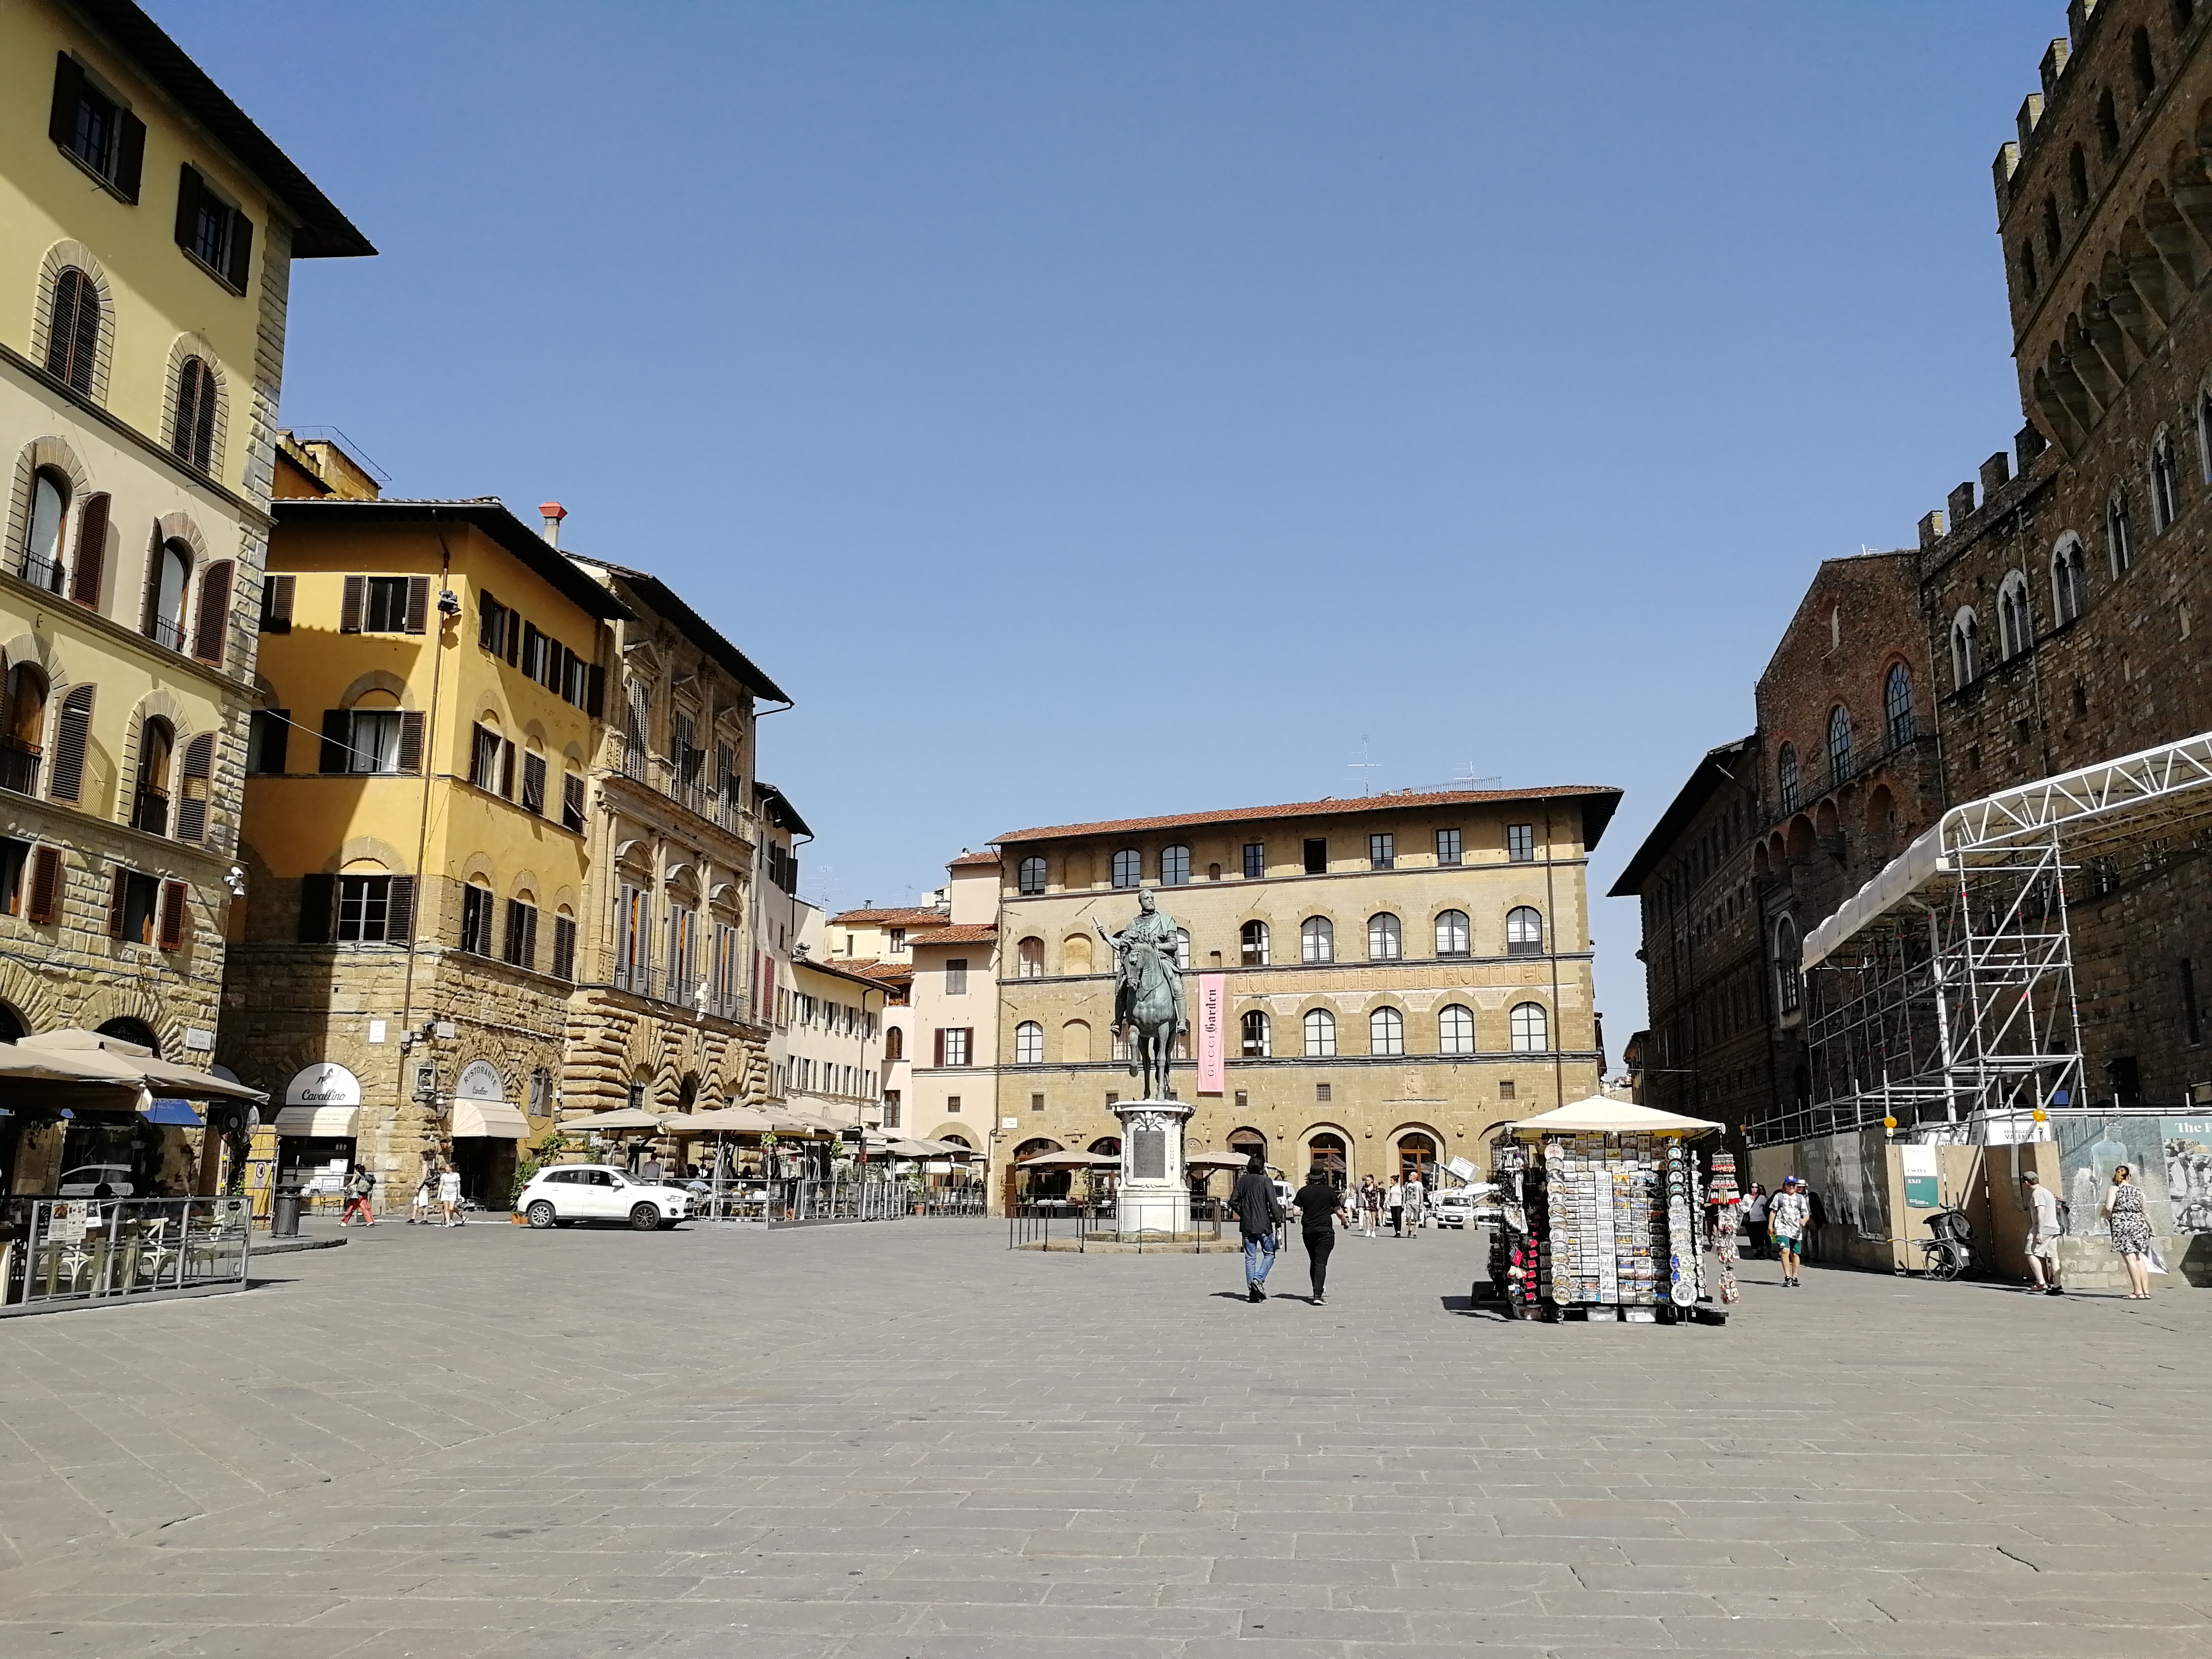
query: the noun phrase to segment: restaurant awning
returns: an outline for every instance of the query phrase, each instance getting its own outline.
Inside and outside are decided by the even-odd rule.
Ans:
[[[359,1108],[346,1106],[285,1106],[277,1112],[274,1127],[279,1137],[320,1139],[349,1139],[356,1137]]]
[[[453,1138],[492,1138],[518,1140],[527,1138],[530,1127],[523,1113],[511,1103],[459,1098],[454,1101],[452,1133]]]

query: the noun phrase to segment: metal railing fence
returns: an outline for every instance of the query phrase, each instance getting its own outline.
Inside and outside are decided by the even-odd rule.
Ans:
[[[21,1199],[8,1202],[9,1238],[0,1245],[0,1297],[9,1306],[56,1305],[192,1289],[246,1285],[250,1249],[251,1200],[242,1195],[178,1199]]]
[[[1079,1203],[1064,1200],[1043,1200],[1013,1204],[1008,1207],[1009,1249],[1069,1248],[1081,1251],[1093,1241],[1122,1244],[1117,1231],[1116,1206],[1112,1201]],[[1191,1236],[1172,1240],[1154,1237],[1125,1242],[1137,1250],[1193,1253],[1220,1241],[1226,1207],[1223,1200],[1194,1198],[1191,1206]]]

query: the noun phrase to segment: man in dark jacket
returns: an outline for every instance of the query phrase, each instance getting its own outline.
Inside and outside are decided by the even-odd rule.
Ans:
[[[1263,1157],[1255,1152],[1249,1158],[1247,1169],[1237,1181],[1229,1202],[1239,1220],[1243,1237],[1249,1302],[1258,1303],[1267,1299],[1262,1285],[1275,1256],[1275,1231],[1284,1216],[1272,1182],[1267,1176]]]
[[[1335,1218],[1345,1207],[1343,1191],[1326,1178],[1324,1170],[1317,1166],[1310,1171],[1308,1182],[1297,1192],[1292,1201],[1299,1214],[1303,1237],[1310,1262],[1313,1305],[1323,1305],[1328,1261],[1334,1244]]]

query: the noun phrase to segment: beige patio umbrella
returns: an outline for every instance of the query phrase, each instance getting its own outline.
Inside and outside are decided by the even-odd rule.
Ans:
[[[15,1047],[67,1056],[72,1060],[93,1055],[128,1067],[154,1092],[185,1098],[245,1100],[258,1104],[268,1101],[268,1093],[219,1078],[211,1073],[163,1060],[150,1049],[122,1038],[81,1028],[68,1028],[24,1037]]]
[[[606,1133],[662,1132],[669,1127],[663,1117],[641,1109],[623,1108],[602,1112],[581,1114],[567,1119],[561,1126],[564,1133],[569,1130]]]
[[[1121,1160],[1117,1157],[1085,1152],[1063,1152],[1042,1154],[1018,1161],[1018,1167],[1040,1169],[1091,1169],[1103,1167],[1119,1167]]]
[[[761,1133],[775,1132],[775,1123],[772,1116],[744,1106],[732,1105],[673,1117],[666,1122],[666,1132],[673,1136],[689,1137],[722,1133]]]

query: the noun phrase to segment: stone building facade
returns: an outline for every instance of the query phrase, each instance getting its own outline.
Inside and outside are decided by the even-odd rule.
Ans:
[[[114,9],[97,25],[81,7],[28,0],[0,9],[0,452],[7,456],[0,532],[0,1039],[66,1027],[97,1028],[195,1066],[214,1062],[228,915],[234,899],[245,720],[253,698],[254,614],[268,533],[273,423],[281,386],[292,260],[374,253],[366,240],[253,123],[136,7]],[[0,1122],[0,1190],[40,1188],[61,1162],[106,1161],[98,1135],[123,1148],[144,1139],[136,1121],[99,1124],[89,1115],[21,1143],[20,1121]]]
[[[1188,1132],[1193,1150],[1259,1149],[1294,1180],[1317,1164],[1352,1182],[1460,1158],[1486,1168],[1488,1133],[1499,1123],[1597,1092],[1602,1071],[1585,885],[1586,861],[1620,798],[1611,788],[1566,787],[1395,795],[1026,830],[1000,837],[999,1120],[991,1156],[997,1191],[1012,1160],[1046,1144],[1084,1149],[1120,1135],[1109,1106],[1134,1086],[1112,1037],[1112,961],[1096,928],[1118,931],[1131,917],[1139,885],[1151,885],[1188,936],[1186,977],[1194,1020],[1201,976],[1224,975],[1228,1018],[1225,1085],[1219,1095],[1197,1093],[1195,1073],[1178,1066],[1178,1093],[1196,1108]]]

